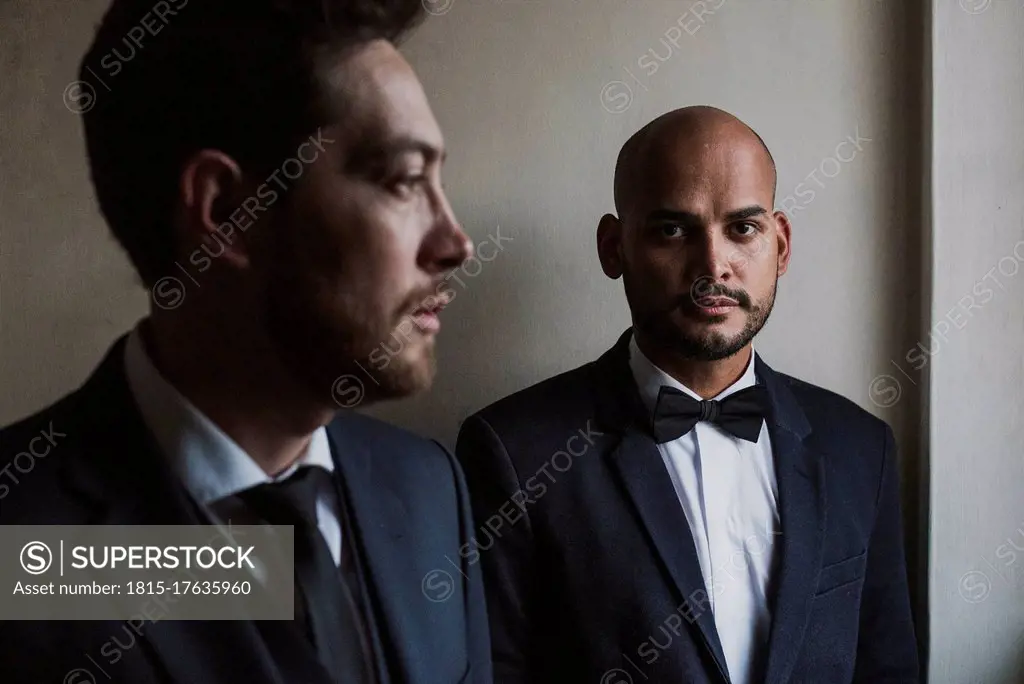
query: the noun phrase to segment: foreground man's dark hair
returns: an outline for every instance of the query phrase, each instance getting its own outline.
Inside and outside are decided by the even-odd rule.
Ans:
[[[90,170],[101,210],[147,287],[171,271],[175,258],[172,213],[182,163],[199,149],[217,149],[233,157],[246,173],[259,174],[270,170],[293,152],[297,143],[340,114],[326,111],[320,99],[321,57],[337,55],[378,38],[398,43],[424,16],[422,0],[159,0],[114,0],[79,68],[81,87],[94,96],[82,109]]]

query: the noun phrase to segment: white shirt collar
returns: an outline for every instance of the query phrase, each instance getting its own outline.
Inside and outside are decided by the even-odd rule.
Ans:
[[[698,400],[704,399],[695,392],[656,366],[642,353],[636,342],[635,335],[631,335],[630,344],[630,367],[642,399],[649,410],[653,411],[662,385],[677,389]],[[741,377],[713,398],[718,400],[738,391],[756,384],[756,378],[753,346],[751,352],[747,367]]]
[[[333,473],[334,465],[325,428],[321,427],[313,433],[307,450],[298,461],[275,478],[270,478],[242,448],[173,387],[156,369],[146,351],[138,325],[129,334],[125,348],[124,366],[129,387],[146,425],[188,490],[196,500],[205,505],[263,483],[285,478],[302,464],[320,466]]]

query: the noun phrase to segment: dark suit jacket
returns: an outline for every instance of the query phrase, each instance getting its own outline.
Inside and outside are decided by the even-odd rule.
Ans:
[[[629,330],[602,358],[509,396],[468,418],[461,428],[456,454],[465,469],[478,527],[476,542],[462,554],[484,568],[496,684],[626,684],[633,682],[704,684],[728,682],[725,664],[688,523],[649,428],[649,421],[628,365]],[[889,427],[841,396],[776,372],[755,355],[756,373],[772,398],[768,424],[777,475],[781,528],[769,601],[773,622],[758,681],[774,684],[812,684],[917,682],[919,674],[901,534],[896,451]]]
[[[491,680],[489,643],[479,567],[450,567],[473,532],[464,479],[456,461],[442,446],[370,418],[344,411],[327,427],[332,446],[340,451],[338,464],[359,561],[368,579],[364,602],[371,607],[377,661],[389,684],[488,684]],[[200,524],[199,510],[166,463],[138,413],[123,375],[123,337],[80,389],[42,411],[0,431],[0,468],[8,467],[19,452],[47,453],[41,458],[22,457],[0,486],[0,524]],[[310,647],[286,621],[222,621],[196,622],[167,620],[147,623],[134,632],[124,622],[0,622],[0,680],[7,684],[59,683],[74,668],[87,669],[96,680],[140,684],[327,684],[327,680]],[[90,682],[83,674],[71,682]]]

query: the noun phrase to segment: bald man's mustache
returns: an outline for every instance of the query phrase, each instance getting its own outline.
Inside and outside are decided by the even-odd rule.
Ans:
[[[722,284],[713,282],[707,278],[699,278],[691,285],[688,295],[679,298],[676,305],[682,308],[694,308],[697,303],[704,298],[721,297],[726,297],[736,301],[741,308],[750,310],[753,301],[745,291],[729,288]]]

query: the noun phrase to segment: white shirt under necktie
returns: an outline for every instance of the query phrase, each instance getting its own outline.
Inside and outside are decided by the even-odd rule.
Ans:
[[[710,423],[700,421],[690,432],[677,439],[658,446],[690,528],[731,681],[735,684],[752,684],[763,662],[771,623],[767,596],[776,536],[780,530],[777,506],[777,489],[772,450],[766,423],[755,444],[733,436]],[[661,370],[641,353],[634,338],[630,344],[630,366],[644,403],[653,412],[661,385],[673,387],[700,401],[701,397]],[[753,349],[747,367],[740,379],[713,398],[718,400],[756,383]]]
[[[320,466],[333,473],[334,465],[325,428],[321,427],[313,433],[306,451],[293,465],[272,479],[242,448],[173,387],[157,370],[146,351],[138,325],[130,332],[126,342],[124,364],[128,385],[146,426],[194,499],[211,513],[215,522],[226,523],[232,510],[239,510],[240,503],[234,495],[259,484],[286,479],[301,465]],[[325,539],[336,564],[341,564],[341,533],[337,495],[334,487],[326,486],[318,491],[316,506],[318,527]],[[233,518],[233,523],[252,524],[259,521]]]

